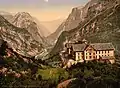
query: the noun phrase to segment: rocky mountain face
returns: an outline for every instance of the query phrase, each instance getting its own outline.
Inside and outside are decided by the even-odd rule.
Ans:
[[[12,23],[16,26],[20,28],[24,28],[25,29],[30,33],[31,33],[32,37],[37,41],[39,42],[43,42],[44,40],[42,38],[43,35],[39,33],[40,28],[39,27],[35,21],[34,20],[34,19],[29,13],[25,12],[20,12],[18,13],[14,16],[13,21]]]
[[[55,46],[51,52],[51,54],[53,54],[57,53],[62,49],[64,41],[67,39],[65,38],[69,39],[69,41],[81,40],[85,38],[90,42],[112,42],[114,45],[116,50],[117,56],[119,52],[120,54],[120,48],[119,46],[120,42],[119,37],[120,39],[119,33],[120,35],[120,16],[119,18],[120,12],[120,1],[118,0],[92,0],[88,2],[84,7],[80,9],[78,8],[74,8],[72,11],[72,12],[68,18],[65,24],[66,24],[65,31],[63,32],[62,33],[58,39],[58,40]]]
[[[19,22],[15,21],[14,19],[14,23],[16,26],[13,25],[4,18],[4,17],[0,15],[0,38],[7,42],[12,48],[15,51],[19,54],[26,56],[34,56],[39,53],[41,52],[44,47],[44,45],[45,45],[43,40],[39,33],[37,32],[36,25],[34,22],[28,22],[31,20],[24,20],[24,18],[22,18],[22,20],[21,17],[23,17],[23,15],[19,14],[16,16],[15,17],[17,21],[18,18]],[[25,15],[25,16],[29,16],[27,15],[29,14]],[[20,27],[15,27],[18,26]],[[19,20],[21,19],[21,21]],[[20,15],[20,18],[19,17]]]
[[[81,6],[79,7],[73,8],[72,11],[66,20],[64,20],[64,23],[63,21],[59,27],[58,27],[56,31],[47,37],[47,39],[49,39],[54,46],[58,38],[63,31],[68,31],[77,27],[82,20],[84,20],[85,15],[86,11],[87,10],[83,8],[84,9],[80,9],[82,8]]]

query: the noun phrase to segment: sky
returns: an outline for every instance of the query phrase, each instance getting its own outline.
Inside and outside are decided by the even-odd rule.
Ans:
[[[41,21],[49,21],[59,19],[66,18],[71,11],[73,7],[79,6],[83,5],[89,1],[87,0],[0,0],[0,11],[5,11],[10,12],[14,14],[18,12],[28,12],[33,16],[37,18]]]

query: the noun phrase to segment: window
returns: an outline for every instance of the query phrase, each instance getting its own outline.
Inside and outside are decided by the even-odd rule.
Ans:
[[[87,60],[87,55],[86,58]]]
[[[97,55],[97,50],[96,53]]]
[[[88,54],[91,55],[91,53]]]
[[[100,50],[99,53],[100,55]]]
[[[91,59],[91,56],[88,57]]]
[[[109,51],[108,52],[109,54]]]
[[[77,54],[80,55],[80,53]]]
[[[106,54],[106,51],[105,52]]]
[[[103,55],[103,50],[102,53]]]

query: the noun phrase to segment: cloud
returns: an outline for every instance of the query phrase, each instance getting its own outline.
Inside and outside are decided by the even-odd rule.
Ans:
[[[49,2],[49,0],[44,0],[45,2]]]

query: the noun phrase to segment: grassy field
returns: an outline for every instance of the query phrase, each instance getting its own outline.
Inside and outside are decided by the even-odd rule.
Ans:
[[[39,74],[41,76],[43,80],[49,80],[49,79],[54,81],[57,82],[61,79],[63,79],[61,78],[67,79],[69,75],[68,72],[61,68],[49,68],[45,69],[39,69],[36,75],[38,78]]]

